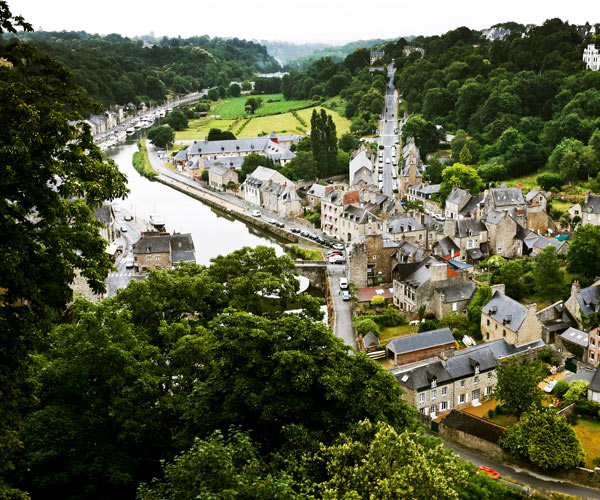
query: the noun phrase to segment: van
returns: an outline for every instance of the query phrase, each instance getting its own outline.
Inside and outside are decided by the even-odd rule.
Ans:
[[[125,260],[125,267],[128,269],[130,269],[134,267],[134,257],[131,255],[129,255]]]
[[[386,158],[385,162],[387,163],[385,164],[390,164],[390,158]]]
[[[348,282],[347,278],[343,277],[342,276],[339,280],[339,285],[341,290],[342,289],[343,290],[348,288]]]
[[[381,174],[379,174],[378,179],[380,181],[384,180],[383,179],[383,175]]]

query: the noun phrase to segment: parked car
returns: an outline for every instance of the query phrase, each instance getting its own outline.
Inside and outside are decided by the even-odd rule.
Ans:
[[[291,232],[296,234],[299,233],[300,233],[300,229],[296,228],[297,227],[292,227],[291,230]]]
[[[129,269],[134,267],[134,259],[133,255],[128,255],[125,260],[125,267]]]
[[[344,290],[348,288],[348,282],[347,278],[343,277],[342,276],[339,280],[339,285],[342,290]]]
[[[124,218],[125,221],[131,221],[133,220],[133,216],[131,215],[125,215]]]
[[[316,242],[323,245],[324,243],[325,245],[325,239],[319,236],[316,237]]]
[[[351,300],[351,296],[349,292],[347,290],[343,290],[342,293],[342,300],[345,301],[349,301]]]
[[[277,221],[275,219],[271,218],[268,221],[270,224],[275,225],[277,224]]]
[[[440,221],[445,221],[445,218],[440,214],[434,214],[432,217],[437,220]]]
[[[282,222],[276,222],[276,226],[282,228],[286,227],[284,226],[286,225]]]
[[[342,256],[335,255],[328,258],[330,264],[345,264],[345,258]]]
[[[120,228],[120,232],[122,233],[126,233],[128,230],[129,229],[125,226],[121,226]]]
[[[557,380],[552,380],[546,384],[543,390],[547,393],[551,393],[553,390],[557,382]]]
[[[309,233],[307,231],[303,230],[300,231],[301,236],[306,237],[310,236],[309,235]]]
[[[336,250],[332,250],[327,253],[327,257],[339,256],[343,256],[342,251]]]
[[[333,248],[339,250],[344,250],[344,245],[340,243],[337,243],[333,245]]]
[[[253,210],[251,214],[253,215],[251,216],[257,217],[261,217],[261,212],[258,210]]]
[[[495,470],[485,466],[479,466],[477,470],[478,474],[482,472],[487,474],[494,479],[498,479],[500,478],[500,474],[496,471]]]

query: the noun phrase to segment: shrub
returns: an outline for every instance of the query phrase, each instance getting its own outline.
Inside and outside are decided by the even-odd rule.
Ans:
[[[582,400],[586,397],[588,382],[582,380],[578,380],[572,382],[564,395],[564,399],[565,407],[572,403],[576,403]]]
[[[558,361],[553,352],[550,348],[546,348],[541,351],[540,351],[538,355],[538,359],[550,365],[556,366],[559,364]]]
[[[566,380],[562,379],[564,380],[559,380],[554,387],[553,392],[553,394],[562,399],[564,395],[567,391],[569,387],[569,383]]]
[[[600,404],[596,402],[587,400],[588,399],[582,399],[576,403],[576,409],[579,414],[597,421],[600,417],[599,415],[600,409]]]
[[[384,305],[385,303],[385,298],[381,296],[374,296],[371,300],[371,305],[374,307],[379,307]]]
[[[494,411],[493,409],[489,409],[487,414],[489,418],[493,418],[494,416]]]

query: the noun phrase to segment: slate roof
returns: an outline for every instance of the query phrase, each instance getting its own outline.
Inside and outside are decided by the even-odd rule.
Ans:
[[[148,232],[142,232],[140,239],[135,243],[133,245],[133,254],[170,253],[170,236],[168,233]]]
[[[459,212],[460,215],[464,217],[472,217],[476,214],[478,205],[483,201],[484,195],[483,193],[480,193],[476,196],[472,196],[462,209]]]
[[[589,193],[588,194],[582,206],[582,212],[589,213],[600,214],[600,196]]]
[[[588,347],[589,334],[587,333],[572,327],[570,327],[560,335],[561,338],[586,348]]]
[[[482,313],[485,313],[495,320],[501,323],[513,331],[518,331],[526,316],[527,312],[527,308],[523,305],[499,291],[495,291],[490,300],[482,309]]]
[[[182,261],[187,262],[196,262],[195,257],[195,248],[191,233],[185,233],[183,234],[179,233],[171,235],[170,239],[171,249],[171,259],[173,263]]]
[[[562,241],[557,240],[554,238],[549,238],[539,235],[532,232],[523,240],[526,247],[530,249],[536,248],[544,250],[548,246],[554,246],[558,252],[564,245],[568,246],[568,242],[566,240]]]
[[[387,225],[387,232],[393,234],[408,232],[413,231],[424,230],[425,226],[421,224],[413,218],[400,216],[388,220]]]
[[[504,428],[466,413],[454,409],[440,422],[449,427],[470,434],[493,443],[498,443],[504,437],[505,433]]]
[[[461,219],[457,221],[457,235],[461,238],[472,236],[478,236],[481,232],[485,232],[488,230],[485,226],[480,220],[476,219]]]
[[[600,309],[600,286],[593,286],[582,289],[577,296],[577,300],[581,308],[581,312],[585,315],[589,315],[599,311]]]
[[[434,246],[438,246],[443,256],[450,255],[454,252],[454,255],[460,253],[460,249],[448,235],[435,244]]]
[[[276,172],[275,170],[262,166],[259,166],[247,177],[244,183],[255,187],[260,187],[264,183],[270,179]]]
[[[431,184],[417,183],[410,186],[406,189],[413,189],[416,193],[420,193],[423,195],[429,195],[436,194],[439,192],[441,185],[439,184]]]
[[[471,299],[477,290],[477,285],[471,281],[467,281],[467,282],[451,285],[441,288],[436,289],[439,294],[444,296],[442,300],[445,303],[451,303]]]
[[[96,209],[94,213],[94,217],[108,227],[114,220],[114,214],[113,209],[111,204],[106,202]]]
[[[464,198],[471,196],[470,193],[456,186],[454,186],[451,192],[448,196],[446,201],[454,204],[460,205]]]
[[[307,192],[310,195],[322,198],[325,196],[325,191],[326,193],[327,186],[321,185],[317,183],[314,183]]]
[[[494,188],[490,190],[493,197],[495,207],[496,206],[500,206],[520,205],[525,204],[525,200],[522,192],[519,188],[515,187],[501,187],[499,188]]]
[[[431,387],[431,381],[435,377],[438,386],[450,382],[474,375],[475,366],[479,364],[479,372],[485,372],[496,368],[496,360],[512,356],[536,347],[544,346],[545,344],[541,339],[518,347],[507,343],[504,338],[481,344],[455,352],[445,363],[438,358],[432,358],[416,365],[412,364],[408,366],[396,368],[391,371],[401,385],[415,391]]]
[[[220,163],[214,163],[210,168],[210,172],[217,175],[224,175],[228,170],[229,172],[229,167],[225,166]]]
[[[341,215],[341,217],[347,220],[354,222],[358,224],[364,224],[369,222],[381,220],[370,211],[368,209],[353,205],[349,205],[344,208],[344,211]]]
[[[371,184],[372,180],[372,172],[366,167],[362,167],[357,170],[354,174],[351,184],[352,185],[358,184],[359,182],[363,181],[368,184]]]
[[[204,167],[212,170],[212,166],[217,164],[222,165],[237,170],[241,169],[244,159],[244,157],[233,157],[219,156],[215,159],[204,158]]]
[[[174,158],[175,161],[187,161],[187,149],[183,149],[183,150],[178,151]]]
[[[363,338],[362,342],[365,349],[366,349],[378,346],[380,342],[379,337],[378,337],[374,334],[372,332],[368,332]]]
[[[595,392],[600,392],[600,365],[596,370],[592,379],[587,389]]]
[[[485,218],[487,222],[492,224],[496,224],[502,220],[506,214],[506,212],[502,211],[490,210],[487,214]]]
[[[527,203],[530,203],[540,194],[546,197],[546,195],[542,192],[537,189],[538,188],[534,188],[530,191],[529,191],[525,197]]]
[[[428,349],[434,347],[450,344],[454,345],[455,340],[449,328],[448,327],[424,332],[405,336],[390,340],[386,346],[387,349],[395,354],[405,354],[411,352]]]

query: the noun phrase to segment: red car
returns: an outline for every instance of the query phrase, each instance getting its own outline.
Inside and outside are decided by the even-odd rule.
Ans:
[[[483,466],[479,466],[477,470],[478,474],[482,472],[484,472],[494,479],[498,479],[500,478],[500,474],[496,471],[488,467]]]

